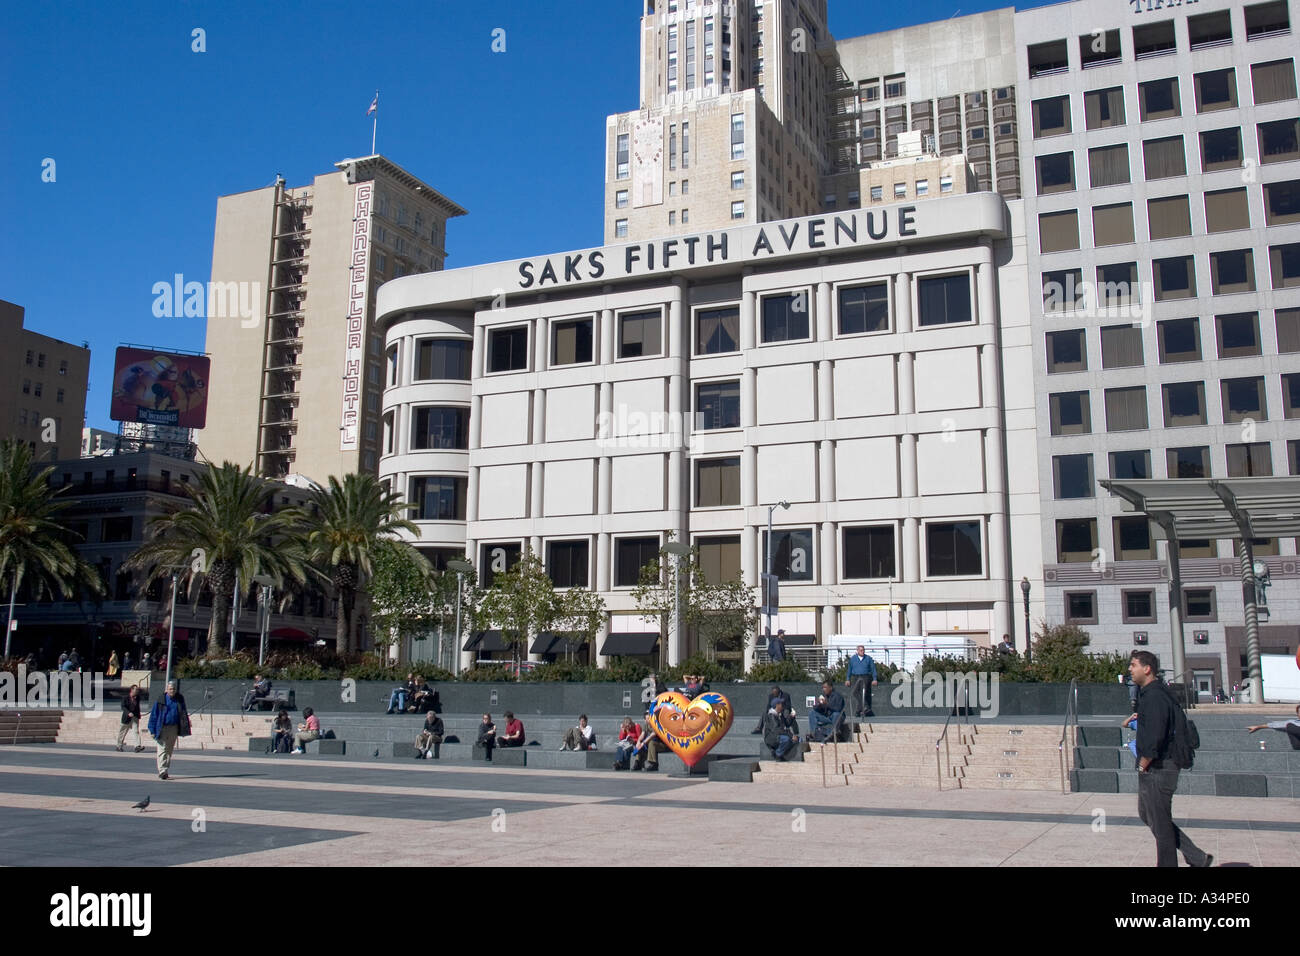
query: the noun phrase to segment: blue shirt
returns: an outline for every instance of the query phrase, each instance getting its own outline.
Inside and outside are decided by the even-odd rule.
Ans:
[[[877,673],[874,661],[869,655],[864,655],[860,657],[855,654],[848,659],[848,677],[861,676],[868,676],[873,680],[877,680]]]

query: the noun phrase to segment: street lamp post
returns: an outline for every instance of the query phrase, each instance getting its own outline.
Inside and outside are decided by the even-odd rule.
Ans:
[[[274,583],[273,579],[265,575],[256,575],[253,580],[260,586],[259,603],[261,614],[259,633],[259,666],[264,663],[271,611],[272,590]]]
[[[1030,626],[1030,611],[1029,598],[1031,586],[1026,576],[1023,577],[1020,585],[1023,596],[1024,614],[1026,642],[1026,662],[1032,661],[1032,640]]]
[[[172,589],[168,627],[168,638],[167,663],[164,686],[171,681],[172,677],[174,641],[174,624],[179,575],[177,570],[173,569],[172,578]],[[194,638],[191,633],[191,653],[192,651]]]
[[[690,554],[690,547],[683,543],[673,541],[666,543],[663,550],[675,556],[674,567],[674,598],[672,628],[673,640],[680,641],[680,569],[681,559]]]
[[[456,572],[457,578],[456,613],[456,629],[454,637],[452,659],[454,673],[459,674],[459,640],[461,633],[461,597],[463,589],[463,574],[472,569],[472,565],[467,561],[461,560],[448,560],[447,568]]]
[[[763,584],[763,603],[767,610],[766,619],[765,636],[770,646],[772,631],[772,609],[769,590],[772,577],[773,539],[772,514],[777,507],[788,510],[790,506],[788,501],[782,500],[775,504],[767,506],[766,572]]]

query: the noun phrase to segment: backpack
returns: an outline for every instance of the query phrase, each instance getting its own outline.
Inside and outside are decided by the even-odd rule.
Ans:
[[[1199,735],[1194,721],[1188,719],[1184,711],[1165,684],[1165,690],[1173,707],[1173,726],[1172,735],[1168,743],[1167,755],[1176,767],[1182,770],[1190,769],[1194,766],[1195,752],[1200,746]]]

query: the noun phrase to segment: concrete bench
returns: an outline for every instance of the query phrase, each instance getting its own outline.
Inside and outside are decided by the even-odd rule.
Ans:
[[[515,766],[527,766],[527,747],[511,747],[503,748],[498,746],[493,748],[491,761],[494,765]],[[476,742],[473,746],[472,759],[480,761],[487,760],[487,750]]]
[[[275,710],[282,706],[291,711],[296,709],[295,702],[295,692],[291,689],[273,689],[268,696],[254,698],[248,709],[251,713],[254,709],[263,710]]]

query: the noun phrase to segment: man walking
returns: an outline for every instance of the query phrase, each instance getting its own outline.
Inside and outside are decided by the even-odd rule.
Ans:
[[[767,650],[770,661],[774,663],[782,661],[786,658],[785,629],[779,629],[775,635],[769,637]]]
[[[141,741],[139,724],[141,717],[138,685],[132,685],[127,695],[122,702],[122,709],[121,720],[117,736],[117,751],[123,751],[129,730],[134,727],[136,743],[135,752],[141,752],[144,748]]]
[[[877,685],[877,670],[873,659],[865,653],[865,645],[858,645],[855,654],[848,659],[846,686],[851,686],[851,697],[854,707],[854,717],[874,716],[872,705],[872,687]]]
[[[1141,821],[1149,826],[1156,840],[1158,868],[1178,866],[1177,855],[1180,850],[1190,867],[1210,867],[1214,857],[1199,849],[1172,820],[1172,799],[1178,783],[1179,768],[1171,759],[1171,748],[1176,728],[1181,724],[1179,706],[1158,676],[1159,660],[1152,652],[1139,650],[1132,653],[1129,666],[1130,674],[1138,688],[1137,711],[1131,718],[1137,720],[1136,754],[1139,777],[1139,814]]]
[[[171,758],[179,737],[191,735],[191,723],[184,697],[178,691],[176,681],[169,681],[164,697],[153,705],[148,723],[148,730],[157,742],[157,770],[159,779],[168,780]]]

